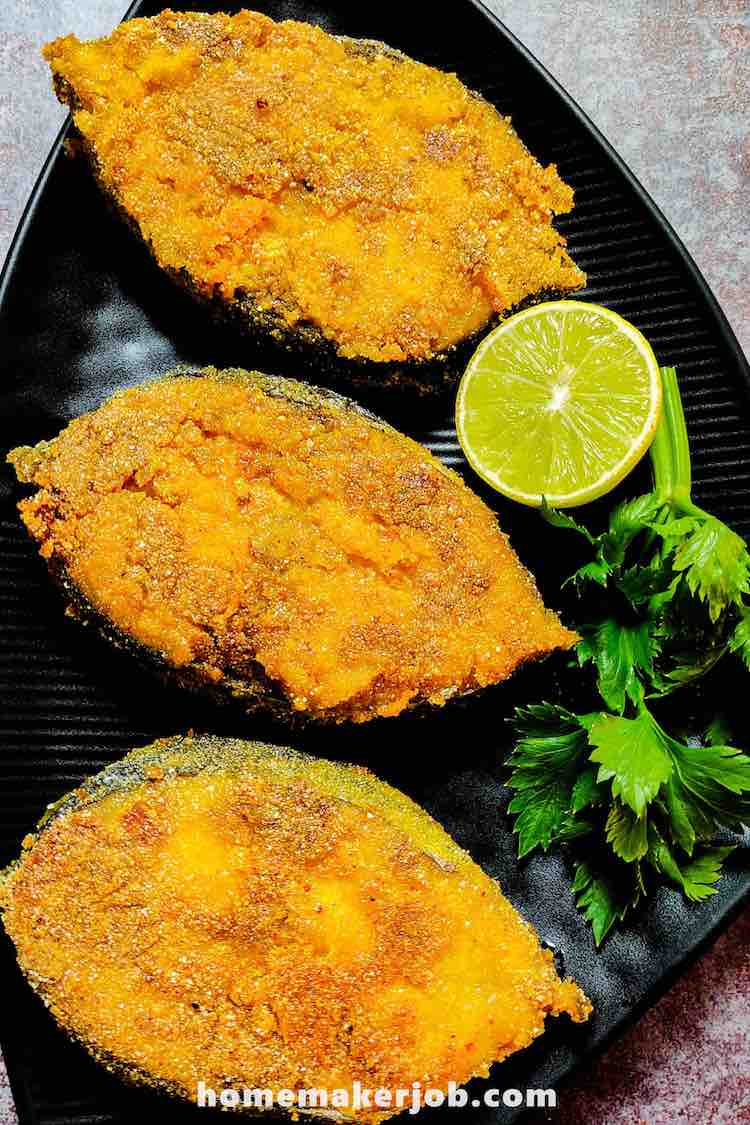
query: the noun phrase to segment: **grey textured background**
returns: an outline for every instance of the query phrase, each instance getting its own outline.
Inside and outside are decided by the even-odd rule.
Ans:
[[[619,151],[670,220],[708,279],[746,351],[750,351],[750,241],[746,235],[750,168],[750,2],[734,0],[489,0],[489,5],[561,81]],[[619,1043],[560,1095],[559,1125],[736,1125],[750,1120],[750,912],[745,913],[691,972]],[[88,38],[110,31],[121,15],[127,0],[0,0],[0,262],[4,257],[30,189],[64,115],[51,94],[46,66],[38,53],[43,42],[69,31]],[[14,1125],[15,1116],[0,1062],[0,1125]]]

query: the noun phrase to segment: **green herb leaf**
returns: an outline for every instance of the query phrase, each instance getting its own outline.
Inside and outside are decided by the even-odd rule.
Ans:
[[[589,582],[594,582],[606,588],[611,569],[608,562],[601,555],[601,536],[595,537],[582,525],[566,513],[553,508],[543,499],[540,511],[543,519],[549,524],[555,527],[573,531],[585,538],[590,545],[597,548],[596,558],[584,564],[567,579],[564,586],[571,582],[577,585]]]
[[[668,514],[662,523],[653,524],[653,530],[663,541],[667,551],[673,550],[676,543],[690,535],[700,526],[699,519],[694,516],[672,516]]]
[[[566,513],[549,506],[545,498],[543,498],[539,510],[542,517],[547,523],[558,528],[572,530],[581,535],[587,540],[589,544],[594,545],[597,541],[586,528]]]
[[[635,566],[628,568],[617,576],[617,587],[635,609],[647,607],[650,616],[655,608],[672,598],[679,579],[672,576],[669,570],[654,566]],[[653,602],[655,598],[659,599],[658,603]]]
[[[549,780],[547,784],[541,784],[535,788],[513,798],[508,807],[510,812],[516,814],[514,829],[518,837],[518,857],[522,858],[538,846],[546,851],[557,836],[565,820],[569,804],[569,788],[559,782]]]
[[[576,714],[547,704],[518,713],[520,739],[511,759],[514,794],[510,807],[516,818],[520,854],[556,842],[571,842],[578,859],[573,890],[579,907],[592,924],[597,945],[647,891],[643,876],[646,868],[680,888],[689,899],[698,901],[714,893],[729,848],[713,846],[718,829],[737,829],[750,822],[750,758],[731,746],[731,736],[720,714],[708,727],[703,745],[671,737],[645,704],[703,677],[731,650],[750,668],[750,552],[741,538],[721,521],[692,502],[688,438],[675,369],[662,368],[663,409],[650,452],[654,489],[614,507],[605,532],[596,536],[569,515],[543,504],[542,517],[553,527],[574,532],[588,544],[590,556],[569,579],[590,606],[576,651],[579,667],[591,664],[596,674],[596,696],[588,713]]]
[[[588,582],[593,582],[603,587],[607,586],[608,579],[612,572],[610,565],[602,557],[597,557],[578,568],[566,581],[564,585],[571,583],[577,586],[582,585]]]
[[[602,556],[613,566],[622,566],[627,549],[636,537],[642,532],[650,529],[660,510],[660,503],[653,493],[647,493],[621,503],[613,511],[610,516],[608,532],[602,537]]]
[[[599,864],[586,860],[577,863],[572,888],[577,905],[591,925],[597,947],[601,943],[616,922],[622,921],[628,910],[637,904],[641,896],[642,888],[639,871],[629,870],[628,866],[615,860],[608,864]]]
[[[553,739],[559,736],[577,732],[581,726],[580,717],[562,706],[545,702],[515,708],[513,727],[526,739]]]
[[[647,831],[647,816],[638,817],[626,806],[615,800],[607,818],[605,829],[606,839],[618,857],[627,862],[632,862],[645,856],[648,850]]]
[[[734,850],[733,846],[706,848],[686,863],[680,864],[662,837],[653,831],[648,851],[648,859],[654,869],[665,875],[678,886],[691,901],[701,901],[717,892],[716,884],[722,875],[722,866],[726,858]]]
[[[568,814],[563,819],[556,833],[554,843],[568,843],[589,835],[596,830],[596,825],[592,820]]]
[[[563,708],[548,703],[516,710],[515,725],[522,735],[509,761],[512,771],[509,784],[516,792],[509,805],[509,811],[517,816],[514,827],[518,837],[519,859],[538,846],[546,850],[553,841],[576,835],[570,814],[571,797],[580,759],[587,754],[587,736],[577,717]]]
[[[591,660],[596,668],[598,689],[607,706],[615,712],[622,713],[627,699],[636,704],[641,702],[644,696],[642,678],[648,682],[653,675],[653,662],[659,648],[658,638],[654,634],[654,624],[648,620],[632,624],[623,624],[610,616],[594,626],[587,625],[579,627],[583,638],[577,647],[576,654],[581,665]]]
[[[597,783],[597,770],[592,766],[585,766],[579,774],[572,788],[571,801],[571,810],[576,814],[584,809],[604,803],[608,796],[604,788]]]
[[[683,793],[678,781],[672,776],[665,786],[664,797],[669,819],[669,834],[673,842],[679,846],[688,856],[692,856],[696,841],[696,831],[695,822],[699,820],[690,806],[690,802],[683,801]],[[704,820],[698,824],[702,834],[711,835],[711,822]]]
[[[722,745],[708,747],[683,745],[661,732],[675,767],[670,783],[676,800],[680,801],[697,837],[709,837],[718,826],[740,830],[745,823],[750,823],[750,757],[730,746]]]
[[[725,860],[734,850],[733,846],[717,847],[704,850],[690,862],[681,868],[682,889],[688,898],[694,901],[699,901],[716,893],[716,885],[722,874],[722,866]]]
[[[650,697],[663,696],[702,677],[720,660],[727,650],[727,644],[709,645],[701,652],[670,654],[665,673],[657,668],[652,676]]]
[[[742,614],[735,628],[729,643],[730,650],[739,654],[746,667],[750,670],[750,609],[743,607]]]
[[[706,516],[676,547],[672,565],[674,570],[684,573],[686,583],[692,594],[708,603],[710,620],[715,623],[727,607],[741,603],[743,595],[750,592],[750,558],[744,541],[723,523],[712,516]]]
[[[592,725],[589,731],[590,742],[595,748],[589,757],[599,765],[598,781],[612,781],[612,795],[621,799],[638,817],[642,816],[646,808],[672,774],[673,764],[662,733],[646,709],[642,708],[635,718],[630,719],[602,714]]]

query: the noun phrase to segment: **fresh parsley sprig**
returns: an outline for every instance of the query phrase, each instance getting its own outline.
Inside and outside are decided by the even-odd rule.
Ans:
[[[576,648],[580,664],[593,663],[602,697],[610,709],[622,713],[627,699],[637,705],[645,696],[662,696],[707,673],[726,653],[737,652],[750,669],[750,557],[744,540],[719,519],[699,507],[691,500],[691,471],[687,432],[674,368],[663,368],[663,415],[650,451],[654,482],[653,491],[619,504],[611,513],[607,529],[596,537],[567,514],[544,506],[541,515],[553,526],[572,530],[584,537],[594,553],[570,578],[582,594],[598,585],[608,596],[596,599],[597,609],[578,628],[584,642]]]
[[[750,758],[730,746],[684,743],[668,735],[643,702],[630,718],[603,711],[579,715],[553,704],[538,704],[516,712],[515,724],[520,736],[510,760],[513,797],[509,807],[514,816],[520,857],[539,847],[546,851],[553,844],[576,842],[574,891],[578,905],[590,922],[598,945],[610,930],[662,877],[674,883],[693,901],[713,895],[723,862],[733,848],[712,843],[719,829],[738,830],[750,820]]]
[[[547,702],[516,711],[515,725],[520,736],[510,760],[513,797],[509,807],[515,818],[519,855],[555,844],[571,844],[577,855],[572,893],[593,928],[596,944],[660,881],[672,882],[692,901],[712,895],[731,847],[715,843],[721,829],[739,830],[750,821],[750,757],[727,744],[725,725],[718,715],[702,744],[672,738],[655,719],[652,702],[694,681],[731,653],[737,653],[750,669],[750,556],[742,538],[692,501],[689,447],[675,370],[664,368],[664,412],[650,453],[654,483],[652,491],[616,506],[605,531],[596,536],[565,513],[543,506],[542,516],[555,527],[572,530],[585,539],[593,554],[570,578],[590,612],[578,629],[581,639],[576,648],[577,664],[595,669],[597,695],[590,713],[578,714]]]

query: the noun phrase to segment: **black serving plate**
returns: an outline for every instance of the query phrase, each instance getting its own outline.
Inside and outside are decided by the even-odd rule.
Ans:
[[[559,222],[575,259],[590,275],[585,297],[615,308],[647,333],[661,362],[678,365],[691,441],[697,498],[746,535],[750,529],[750,372],[730,329],[692,261],[648,197],[578,108],[515,39],[475,0],[434,3],[253,0],[272,16],[310,19],[335,32],[383,40],[426,62],[451,70],[512,117],[521,136],[542,162],[553,161],[576,191],[576,211]],[[523,1089],[555,1086],[645,1010],[726,924],[750,892],[750,846],[738,847],[717,895],[692,907],[664,888],[626,930],[611,937],[599,953],[572,902],[569,871],[559,854],[516,862],[500,766],[511,742],[506,721],[513,704],[567,691],[563,661],[553,659],[481,697],[426,718],[390,720],[351,730],[312,732],[294,742],[320,754],[362,761],[423,804],[494,877],[589,994],[595,1013],[586,1027],[553,1020],[543,1038],[493,1071],[490,1085]],[[0,449],[51,436],[71,417],[94,406],[116,389],[182,362],[232,363],[305,377],[305,369],[275,352],[250,346],[220,329],[163,279],[104,206],[84,168],[63,158],[60,138],[54,147],[27,209],[0,283],[0,361],[3,367]],[[15,856],[20,840],[51,799],[133,746],[189,727],[286,741],[287,732],[161,686],[62,617],[60,603],[14,512],[15,490],[5,469],[0,480],[0,592],[4,619],[0,642],[0,864]],[[197,1111],[121,1085],[64,1038],[22,980],[6,942],[0,950],[2,989],[0,1034],[22,1125],[193,1121]],[[537,574],[548,603],[560,605],[563,534],[547,531],[536,514],[496,499],[469,473],[455,439],[449,404],[417,407],[389,398],[378,402],[389,421],[422,440],[459,471],[495,506],[521,557]],[[464,1111],[425,1110],[423,1120],[489,1124],[511,1121],[518,1111],[469,1108]],[[151,15],[162,6],[149,0],[130,12]]]

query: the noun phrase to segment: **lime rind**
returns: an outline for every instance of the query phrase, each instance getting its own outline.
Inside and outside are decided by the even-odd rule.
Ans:
[[[527,505],[538,506],[543,500],[560,507],[573,507],[593,500],[611,490],[632,470],[648,449],[658,424],[661,402],[661,381],[658,364],[649,343],[637,329],[611,310],[579,301],[557,301],[534,306],[506,320],[480,343],[460,384],[456,405],[456,426],[459,440],[470,464],[485,481],[501,493]]]

